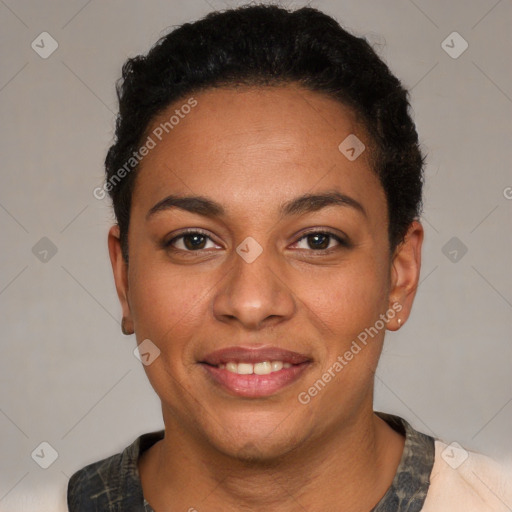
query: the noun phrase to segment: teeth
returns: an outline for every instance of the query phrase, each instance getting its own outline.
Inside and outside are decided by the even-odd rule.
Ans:
[[[271,369],[271,363],[267,361],[263,362],[254,364],[253,373],[259,375],[263,375],[270,374],[272,370]]]
[[[280,361],[273,361],[271,364],[271,371],[278,371],[282,369],[283,367],[283,363]]]
[[[219,369],[225,369],[230,372],[245,375],[255,374],[258,375],[265,375],[279,371],[284,368],[289,368],[293,365],[289,363],[280,361],[264,361],[253,364],[251,363],[244,363],[228,362],[228,363],[219,365]]]
[[[226,364],[226,370],[230,371],[231,372],[237,373],[238,364],[233,362],[230,362]]]
[[[253,365],[249,363],[238,363],[238,367],[237,372],[239,374],[245,375],[249,375],[253,373]]]

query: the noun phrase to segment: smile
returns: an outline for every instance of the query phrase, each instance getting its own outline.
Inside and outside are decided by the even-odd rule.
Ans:
[[[291,363],[280,361],[263,361],[254,364],[242,362],[241,363],[233,362],[229,362],[225,364],[220,364],[217,368],[224,369],[230,372],[242,375],[249,375],[253,374],[260,375],[265,375],[282,370],[284,368],[291,368]]]
[[[311,359],[300,353],[271,347],[263,348],[256,348],[232,347],[211,353],[200,362],[211,382],[229,394],[241,397],[250,398],[268,397],[277,393],[299,379],[311,363]]]

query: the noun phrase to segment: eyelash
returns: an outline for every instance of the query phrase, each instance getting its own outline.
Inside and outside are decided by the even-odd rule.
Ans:
[[[191,250],[181,249],[176,249],[173,245],[176,241],[190,235],[201,235],[215,243],[207,233],[198,228],[194,228],[181,232],[180,234],[163,243],[163,248],[169,250],[176,252],[187,253],[198,253],[206,249]],[[294,244],[298,243],[309,236],[317,234],[325,235],[337,241],[339,245],[338,247],[343,247],[348,248],[352,246],[347,240],[328,230],[312,230],[303,234]],[[337,249],[335,246],[327,249],[321,249],[317,250],[311,249],[305,249],[310,252],[321,254],[328,254]]]

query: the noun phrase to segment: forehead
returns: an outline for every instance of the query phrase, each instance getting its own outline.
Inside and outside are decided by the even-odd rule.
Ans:
[[[356,137],[368,148],[369,142],[363,128],[356,120],[354,113],[339,102],[324,95],[290,85],[285,86],[227,88],[209,89],[185,98],[171,105],[152,122],[146,133],[155,141],[154,148],[145,156],[139,168],[133,200],[133,205],[142,203],[148,208],[168,193],[198,194],[250,203],[257,199],[261,205],[314,190],[315,187],[335,189],[360,197],[371,194],[374,202],[382,200],[384,196],[377,177],[370,167],[367,149],[356,160],[350,160],[338,147],[349,137]],[[195,104],[191,109],[183,106]]]

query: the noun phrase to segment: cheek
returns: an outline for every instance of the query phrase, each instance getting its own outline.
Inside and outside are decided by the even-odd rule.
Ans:
[[[370,255],[359,258],[352,263],[331,270],[322,274],[317,272],[309,278],[301,277],[301,297],[308,307],[321,322],[327,332],[327,336],[333,337],[344,345],[356,338],[364,329],[374,325],[380,314],[385,312],[387,307],[388,277],[385,264],[376,260]]]
[[[148,338],[163,343],[171,339],[175,340],[188,337],[188,333],[193,334],[193,330],[201,320],[203,313],[200,308],[204,302],[208,287],[205,282],[205,276],[195,276],[188,272],[185,279],[185,273],[168,265],[152,265],[147,263],[141,268],[134,267],[130,282],[130,304],[135,324],[137,335],[141,339]]]

